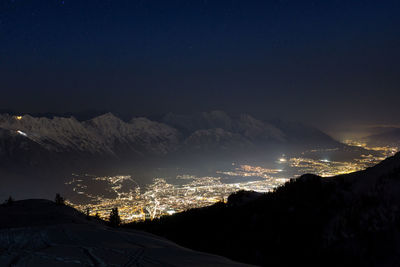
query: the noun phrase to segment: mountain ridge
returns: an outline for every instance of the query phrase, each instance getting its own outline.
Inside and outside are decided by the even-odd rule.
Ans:
[[[255,148],[273,144],[284,145],[291,143],[301,145],[300,140],[318,140],[318,144],[322,146],[331,146],[340,144],[320,131],[304,126],[297,134],[288,132],[291,128],[287,126],[294,124],[281,125],[281,129],[268,122],[264,122],[244,114],[236,118],[230,116],[226,113],[221,111],[214,111],[188,116],[175,116],[170,114],[161,122],[153,121],[143,117],[135,117],[126,122],[120,119],[111,113],[107,113],[84,121],[79,121],[73,117],[56,117],[50,118],[42,117],[36,118],[29,115],[19,116],[0,114],[0,127],[3,131],[2,136],[17,140],[26,139],[26,143],[35,143],[45,151],[58,154],[65,153],[75,153],[79,154],[103,156],[107,158],[161,156],[181,151],[186,151],[212,148],[217,150],[232,149],[243,147]],[[181,127],[181,121],[188,122],[189,127],[185,128]],[[2,151],[11,150],[15,147],[0,147]],[[299,140],[293,140],[292,135],[298,136]],[[15,136],[23,137],[16,139]],[[28,148],[26,154],[30,153]]]

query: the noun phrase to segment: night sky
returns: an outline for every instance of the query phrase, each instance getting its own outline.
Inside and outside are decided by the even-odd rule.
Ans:
[[[92,0],[0,0],[0,107],[23,112],[73,112],[92,109],[105,110],[126,114],[153,116],[169,112],[186,113],[219,109],[235,113],[247,112],[262,118],[283,118],[313,123],[324,127],[354,123],[370,123],[379,124],[400,123],[400,1],[350,1],[315,1],[185,0],[161,0]]]

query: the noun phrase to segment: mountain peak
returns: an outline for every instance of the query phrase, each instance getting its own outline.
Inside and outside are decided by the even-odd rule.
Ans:
[[[116,120],[120,121],[122,120],[113,114],[114,113],[109,112],[104,114],[103,114],[95,117],[90,120]]]

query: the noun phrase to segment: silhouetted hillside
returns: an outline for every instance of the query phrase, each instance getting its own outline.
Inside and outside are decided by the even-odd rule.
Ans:
[[[165,237],[182,245],[195,249],[223,255],[235,260],[266,266],[400,266],[400,153],[373,167],[361,172],[329,178],[324,178],[308,174],[289,182],[274,191],[238,205],[238,196],[230,198],[228,203],[218,203],[212,206],[188,211],[156,220],[126,226],[148,231]],[[248,195],[241,193],[242,196],[248,199]]]

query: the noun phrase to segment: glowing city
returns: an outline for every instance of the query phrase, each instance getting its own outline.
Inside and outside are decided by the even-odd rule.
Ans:
[[[224,171],[217,171],[214,176],[199,177],[189,174],[181,174],[171,181],[161,177],[154,178],[152,182],[143,188],[136,183],[134,177],[123,175],[98,177],[90,175],[80,175],[74,174],[72,179],[67,184],[74,192],[88,200],[83,204],[71,202],[68,203],[83,212],[88,212],[92,215],[98,214],[102,218],[107,219],[112,208],[119,207],[121,219],[125,222],[137,221],[156,218],[165,215],[169,215],[189,209],[207,206],[220,201],[226,201],[229,195],[239,190],[247,190],[259,192],[267,192],[272,190],[291,179],[306,173],[313,173],[325,177],[349,173],[362,170],[377,163],[396,152],[399,148],[393,147],[370,147],[355,141],[346,141],[347,145],[362,147],[369,151],[378,151],[378,154],[362,154],[360,158],[356,158],[351,161],[332,161],[326,158],[314,159],[300,156],[294,157],[281,157],[275,160],[280,169],[265,168],[260,166],[240,165],[232,164],[233,169]],[[103,195],[89,193],[88,184],[102,182],[109,185],[108,187],[112,195],[108,197]],[[233,177],[240,177],[241,181],[229,181]],[[322,152],[319,150],[313,150],[303,154]]]

